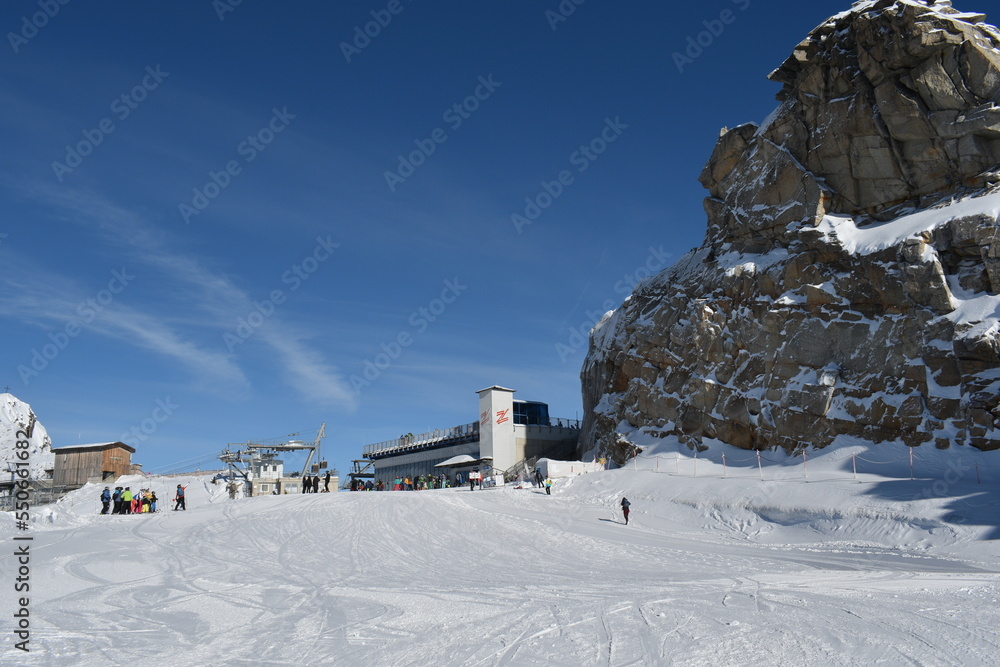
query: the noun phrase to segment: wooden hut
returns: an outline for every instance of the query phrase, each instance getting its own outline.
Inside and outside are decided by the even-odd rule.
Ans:
[[[102,443],[54,448],[55,460],[53,479],[53,486],[76,487],[82,486],[89,481],[98,483],[112,481],[120,476],[132,473],[131,455],[135,453],[134,448],[121,442]]]

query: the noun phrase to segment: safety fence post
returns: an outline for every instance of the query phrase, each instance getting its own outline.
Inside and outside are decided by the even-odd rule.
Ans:
[[[911,482],[914,478],[913,447],[909,447],[910,470],[910,476]]]
[[[981,481],[978,462],[975,463],[976,468],[977,484],[981,485]]]
[[[854,480],[857,480],[857,472],[856,455],[857,454],[852,452],[852,456],[853,472]]]
[[[761,457],[760,452],[761,451],[757,450],[756,455],[757,455],[757,459],[760,475],[761,480],[763,481],[764,479],[762,468]]]
[[[807,450],[803,449],[802,454],[803,460],[803,464],[804,478],[808,480],[807,467],[807,456],[806,451]]]
[[[724,452],[722,455],[722,459],[724,470],[724,478],[727,477],[727,472],[726,457]]]
[[[694,458],[694,477],[697,477],[697,469],[698,455],[698,451],[696,450]]]

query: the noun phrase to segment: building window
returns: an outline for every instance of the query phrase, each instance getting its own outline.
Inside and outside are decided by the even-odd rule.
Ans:
[[[514,420],[515,424],[524,425],[533,425],[550,426],[550,423],[547,404],[536,402],[514,401]]]

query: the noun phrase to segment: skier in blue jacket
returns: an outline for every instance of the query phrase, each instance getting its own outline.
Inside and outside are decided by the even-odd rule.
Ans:
[[[104,515],[109,513],[110,504],[112,499],[110,488],[106,486],[103,491],[101,495],[102,509],[100,514]]]
[[[178,484],[176,488],[175,503],[174,511],[181,510],[186,510],[185,491],[186,487],[185,487],[180,484]]]

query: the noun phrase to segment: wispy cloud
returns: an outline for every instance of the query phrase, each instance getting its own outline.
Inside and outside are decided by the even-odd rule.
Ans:
[[[97,303],[98,293],[87,294],[81,286],[61,275],[47,271],[8,253],[3,260],[9,270],[0,281],[0,315],[45,328],[56,326],[64,330],[71,325],[177,360],[203,381],[216,389],[228,392],[245,389],[250,385],[242,370],[224,353],[204,348],[187,339],[162,317],[137,310],[115,300],[105,303]],[[25,364],[32,351],[24,350]],[[19,280],[12,276],[23,276]]]
[[[66,221],[94,229],[132,265],[157,272],[163,288],[162,301],[142,309],[116,303],[89,326],[93,330],[178,360],[202,377],[216,377],[235,387],[250,385],[236,358],[222,346],[222,334],[232,327],[236,319],[254,310],[254,302],[248,292],[200,259],[171,250],[169,236],[148,224],[138,215],[86,189],[55,187],[47,183],[29,183],[21,186],[23,194],[48,207]],[[341,374],[303,341],[308,338],[278,321],[270,320],[254,337],[276,353],[285,381],[310,401],[354,409],[355,396]],[[8,275],[30,275],[31,279],[15,284],[4,278],[6,289],[0,290],[0,312],[39,324],[42,320],[62,322],[73,316],[77,303],[60,295],[83,291],[67,278],[35,269],[30,272],[16,271]],[[196,329],[210,329],[219,342],[219,350],[193,342],[198,336]],[[196,318],[189,316],[192,311],[201,314]]]
[[[332,403],[353,408],[356,404],[356,396],[339,372],[325,363],[321,355],[307,347],[292,333],[275,323],[266,330],[261,333],[262,340],[278,353],[284,372],[286,382],[317,403]]]

